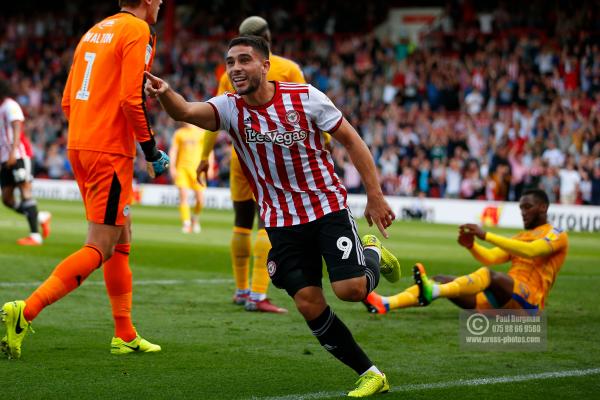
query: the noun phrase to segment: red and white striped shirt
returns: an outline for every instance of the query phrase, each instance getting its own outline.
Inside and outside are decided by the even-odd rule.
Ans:
[[[346,190],[334,170],[334,165],[330,154],[325,148],[324,131],[334,132],[341,124],[343,116],[326,95],[310,85],[279,82],[275,81],[275,93],[270,102],[260,106],[248,106],[240,95],[228,93],[210,99],[209,103],[214,107],[219,127],[229,133],[243,169],[259,205],[266,227],[278,227],[304,224],[322,217],[327,214],[346,208]]]
[[[9,158],[14,140],[14,134],[12,124],[15,121],[24,121],[24,115],[22,109],[16,101],[10,98],[6,98],[0,105],[0,163],[6,162]],[[16,150],[15,158],[19,159],[28,157],[22,140]]]

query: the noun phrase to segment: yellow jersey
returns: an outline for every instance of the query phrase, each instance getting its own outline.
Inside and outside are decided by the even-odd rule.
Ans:
[[[204,132],[206,131],[193,125],[187,125],[176,130],[172,140],[172,146],[176,146],[177,152],[176,160],[174,160],[176,169],[189,168],[195,170],[200,162]]]
[[[508,272],[509,275],[527,284],[532,291],[538,292],[537,295],[541,297],[541,305],[543,303],[553,285],[566,257],[568,246],[568,238],[566,232],[553,227],[551,224],[545,224],[534,229],[520,232],[513,239],[526,242],[530,242],[541,239],[544,239],[552,249],[552,252],[546,256],[531,258],[527,258],[514,255],[511,256],[511,266]]]

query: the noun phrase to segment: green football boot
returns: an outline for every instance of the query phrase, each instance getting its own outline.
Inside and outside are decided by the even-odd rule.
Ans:
[[[413,268],[413,276],[415,283],[419,289],[419,293],[418,297],[419,305],[424,306],[429,305],[433,300],[433,289],[435,282],[427,277],[426,273],[425,268],[422,263],[416,263]]]
[[[116,355],[121,355],[133,353],[146,353],[161,352],[161,346],[151,343],[141,337],[142,336],[137,335],[132,341],[126,342],[118,337],[113,337],[111,343],[111,348],[110,353]]]
[[[401,275],[400,263],[394,255],[382,245],[381,241],[374,235],[367,234],[363,236],[362,243],[365,248],[370,247],[375,247],[379,250],[381,255],[380,264],[380,272],[386,280],[393,283],[398,281]]]
[[[348,393],[348,397],[358,398],[363,397],[368,397],[380,393],[385,393],[390,390],[390,386],[386,377],[384,374],[382,375],[372,371],[369,371],[364,374],[360,376],[356,383],[356,388]]]
[[[25,302],[21,300],[9,302],[4,304],[0,313],[1,318],[6,327],[6,334],[0,342],[0,350],[6,354],[9,359],[19,359],[21,355],[21,345],[28,331],[33,331],[30,324],[25,318],[23,314],[26,304]]]

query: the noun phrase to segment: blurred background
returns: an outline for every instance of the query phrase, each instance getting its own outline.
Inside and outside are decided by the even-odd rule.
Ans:
[[[373,153],[385,195],[498,200],[516,200],[524,187],[543,187],[553,203],[600,205],[600,17],[598,1],[485,1],[465,0],[443,1],[385,1],[353,2],[334,0],[304,0],[284,4],[278,1],[200,1],[164,0],[156,29],[159,37],[153,72],[166,79],[189,100],[206,100],[215,94],[229,38],[236,36],[239,24],[246,16],[259,15],[268,20],[273,38],[273,53],[295,60],[301,67],[307,81],[328,95],[358,131]],[[67,125],[59,104],[75,46],[82,34],[96,22],[118,11],[117,0],[104,2],[67,1],[35,2],[28,0],[4,4],[0,22],[0,79],[8,80],[26,115],[25,133],[32,142],[35,176],[54,179],[71,179],[71,172],[66,155]],[[215,148],[215,165],[210,186],[228,186],[230,143],[222,133]],[[154,101],[150,103],[149,112],[160,148],[167,150],[176,125]],[[363,193],[358,174],[340,145],[332,149],[338,173],[351,193]],[[142,156],[137,157],[136,180],[141,183],[149,182]],[[160,183],[170,184],[169,177],[162,177]]]

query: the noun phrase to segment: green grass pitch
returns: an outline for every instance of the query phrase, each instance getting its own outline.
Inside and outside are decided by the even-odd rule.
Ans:
[[[288,315],[251,314],[230,303],[233,287],[228,256],[233,212],[206,210],[202,219],[203,232],[199,235],[181,235],[177,209],[135,206],[131,263],[134,275],[134,321],[141,335],[163,346],[162,353],[119,357],[109,355],[112,320],[100,270],[95,272],[77,291],[42,312],[33,325],[36,332],[25,339],[21,361],[0,359],[1,399],[271,399],[291,399],[342,398],[344,391],[352,388],[356,375],[321,349],[284,292],[271,287],[269,295],[276,303],[291,309]],[[458,309],[442,299],[428,308],[396,311],[384,316],[368,315],[362,305],[336,300],[325,280],[326,293],[332,307],[352,331],[359,343],[389,378],[393,389],[383,399],[502,399],[597,398],[600,387],[600,317],[598,310],[600,275],[599,234],[570,234],[570,253],[547,302],[548,328],[548,349],[544,352],[476,352],[459,350]],[[4,208],[0,209],[0,302],[25,298],[61,259],[82,246],[86,229],[82,205],[76,202],[40,201],[40,208],[53,212],[53,233],[43,247],[19,248],[14,241],[27,233],[24,218]],[[465,274],[477,268],[477,263],[456,242],[456,227],[398,221],[390,230],[391,238],[383,244],[399,256],[405,275],[398,284],[380,283],[379,293],[392,294],[411,284],[409,269],[415,261],[425,262],[430,273]],[[376,232],[360,220],[361,233]],[[534,379],[536,374],[557,372],[556,376]]]

